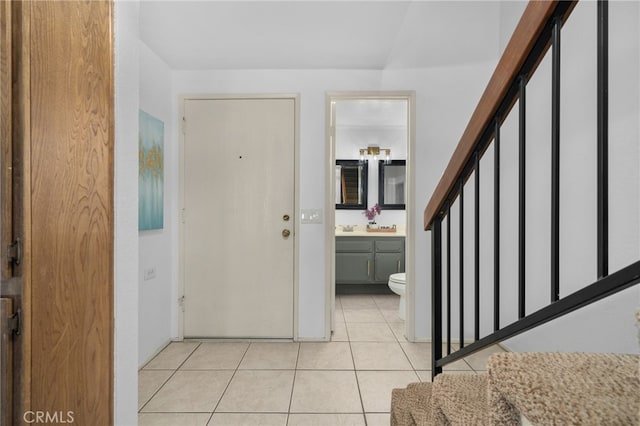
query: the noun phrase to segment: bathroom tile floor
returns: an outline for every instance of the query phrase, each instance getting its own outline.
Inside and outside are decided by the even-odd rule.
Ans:
[[[391,390],[418,381],[430,381],[431,343],[409,343],[404,336],[404,322],[398,318],[398,295],[343,295],[336,297],[336,326],[331,342],[172,342],[139,372],[139,426],[154,425],[180,426],[245,425],[283,426],[304,425],[389,425]],[[484,370],[489,354],[503,350],[496,346],[480,352],[455,363],[446,369],[446,373],[475,373]]]

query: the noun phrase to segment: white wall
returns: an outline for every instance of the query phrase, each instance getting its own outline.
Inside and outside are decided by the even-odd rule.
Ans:
[[[177,237],[178,226],[177,215],[178,185],[174,167],[165,167],[164,184],[164,227],[160,230],[143,231],[139,233],[139,262],[138,267],[139,301],[138,319],[139,337],[138,360],[139,366],[145,364],[163,347],[169,342],[172,335],[171,313],[173,307],[172,300],[176,300],[174,288],[177,281],[177,264],[178,252],[177,245],[172,243]],[[171,71],[166,63],[161,59],[142,42],[140,42],[140,62],[139,108],[163,122],[165,138],[164,145],[164,158],[166,165],[177,162],[178,153],[176,145],[171,143],[173,121],[172,110]],[[144,281],[145,270],[154,268],[157,277]]]
[[[563,106],[561,166],[563,170],[561,177],[561,295],[566,295],[595,280],[595,68],[595,3],[585,2],[578,5],[563,30]],[[640,71],[638,64],[639,57],[637,9],[638,3],[610,3],[610,267],[610,273],[638,259],[639,242],[638,235],[640,204],[637,188],[640,177],[638,173],[638,119],[640,110],[637,97]],[[611,298],[508,341],[507,346],[517,351],[540,350],[556,351],[560,350],[636,352],[637,348],[634,314],[637,304],[638,288],[633,288]],[[548,244],[548,218],[537,232],[540,237],[528,247],[533,254],[531,267],[534,272],[527,274],[528,282],[535,287],[528,291],[528,313],[548,301],[548,285],[549,261],[544,249]],[[544,212],[548,212],[549,202],[540,197],[541,192],[530,201]],[[548,166],[543,166],[537,181],[548,182]],[[549,153],[537,147],[538,155],[548,164]],[[545,95],[536,95],[540,106],[548,105]],[[540,111],[531,117],[541,124],[543,119]],[[542,72],[549,73],[547,64],[540,67]],[[537,134],[538,141],[544,135]]]
[[[596,241],[595,234],[596,176],[595,138],[596,134],[595,2],[579,3],[562,33],[561,190],[561,295],[565,296],[595,281]],[[634,166],[638,159],[638,59],[636,3],[614,3],[611,9],[611,85],[610,89],[611,197],[610,227],[612,272],[637,259],[639,203],[637,196],[638,168]],[[527,222],[526,312],[531,313],[548,303],[550,268],[550,142],[551,62],[547,55],[527,87]],[[513,350],[577,350],[630,352],[635,350],[635,341],[629,337],[634,332],[632,317],[636,289],[631,289],[618,296],[507,342]],[[517,103],[501,129],[501,323],[505,325],[516,320],[517,280],[517,186],[518,136]],[[481,319],[481,336],[492,331],[493,219],[493,149],[489,148],[481,163],[481,264],[480,273],[482,314]],[[465,305],[469,314],[465,316],[465,336],[472,339],[473,319],[473,204],[475,195],[472,180],[465,189]],[[506,30],[515,26],[518,3],[504,3],[502,45],[511,35]],[[456,247],[452,257],[453,300],[457,303],[458,263]],[[453,330],[457,339],[458,310],[454,307]],[[453,224],[458,225],[457,203],[452,210]],[[452,241],[458,241],[457,225],[452,230]],[[603,335],[595,342],[591,337],[596,331]]]
[[[413,212],[416,222],[416,238],[414,238],[415,268],[415,337],[419,340],[430,339],[431,335],[431,247],[430,232],[425,232],[422,219],[427,204],[440,178],[495,67],[495,62],[489,62],[457,66],[408,70],[388,70],[383,73],[383,87],[401,90],[416,90],[416,96],[415,193],[411,196],[414,201]]]
[[[177,277],[177,237],[178,115],[178,95],[212,93],[301,93],[301,124],[300,168],[301,208],[324,208],[325,178],[325,91],[384,90],[416,90],[416,188],[412,195],[418,232],[415,239],[416,279],[416,338],[427,338],[431,335],[430,300],[430,234],[420,231],[423,210],[444,169],[493,70],[495,63],[483,63],[428,69],[373,71],[362,70],[284,71],[280,70],[182,71],[173,71],[169,83],[165,66],[138,41],[138,1],[115,2],[116,129],[115,202],[115,424],[137,423],[137,366],[167,341],[166,323],[158,327],[141,320],[139,341],[138,313],[156,316],[167,308],[152,307],[154,299],[170,305],[170,337],[178,336]],[[137,162],[138,104],[143,108],[165,122],[165,230],[159,234],[137,234],[137,184]],[[545,328],[509,342],[515,350],[525,350],[533,344],[536,351],[548,347],[554,351],[569,342],[573,351],[578,341],[590,343],[588,334],[569,339],[577,329],[590,330],[585,324],[603,329],[616,340],[625,339],[626,330],[619,332],[617,315],[623,318],[623,329],[630,323],[628,309],[635,309],[640,291],[632,288],[618,297],[594,307],[593,321],[589,312],[575,320],[558,326],[556,321]],[[324,225],[303,225],[300,230],[300,300],[299,337],[312,339],[324,336]],[[620,155],[623,167],[614,167],[629,174],[614,177],[625,182],[638,182],[639,150],[638,97],[626,97],[628,112],[622,115],[632,120],[620,124],[627,141],[628,155]],[[640,191],[635,190],[624,199],[623,222],[632,226],[626,234],[614,229],[616,244],[623,248],[613,263],[618,265],[628,253],[640,254],[638,224],[627,219],[639,216]],[[640,40],[636,25],[631,34],[635,43],[621,45],[629,49],[631,62],[626,78],[628,93],[640,95],[638,56]],[[501,48],[506,43],[523,6],[519,1],[501,6]],[[137,284],[142,270],[157,263],[158,279]],[[628,3],[635,12],[626,14],[640,19],[637,3]],[[171,111],[167,107],[167,89],[171,87]],[[155,242],[168,243],[171,249],[155,247]],[[626,293],[636,293],[635,297],[627,297]]]
[[[595,26],[595,3],[586,2],[574,11],[574,21],[563,29],[562,137],[561,168],[561,295],[565,295],[595,281],[595,72]],[[612,62],[611,101],[611,153],[611,271],[638,259],[640,203],[637,188],[640,178],[636,165],[638,161],[638,79],[637,4],[618,3],[610,8],[615,24],[611,24]],[[424,202],[416,204],[416,217],[422,217],[422,211],[449,158],[481,92],[472,80],[466,79],[464,66],[451,70],[420,70],[418,78],[407,78],[408,71],[400,71],[398,80],[412,85],[398,88],[418,89],[417,172],[417,198],[424,194]],[[540,66],[537,76],[529,83],[527,95],[527,283],[527,313],[532,312],[548,303],[550,270],[549,251],[550,204],[548,190],[550,182],[550,60],[546,59]],[[637,350],[633,317],[640,291],[635,287],[610,299],[509,341],[507,345],[515,350],[575,350],[632,352]],[[517,319],[515,304],[517,296],[517,219],[513,212],[517,211],[517,103],[513,114],[502,127],[501,270],[502,288],[501,323],[505,325]],[[492,331],[492,288],[493,148],[481,161],[481,307],[481,336]],[[419,232],[416,244],[416,304],[420,307],[416,311],[416,337],[430,336],[430,295],[430,234]],[[465,190],[465,335],[472,339],[473,321],[473,175]],[[524,6],[517,3],[507,3],[502,18],[501,49],[506,44]],[[452,258],[454,339],[458,337],[457,246]],[[421,91],[422,85],[435,82],[448,90]],[[457,205],[453,205],[452,218],[454,225],[458,223]],[[452,241],[457,241],[457,226],[452,226]],[[596,342],[592,337],[596,331],[602,336]],[[490,77],[487,73],[482,82],[482,89]],[[482,71],[469,74],[481,76]]]
[[[172,99],[170,151],[178,145],[178,96],[188,94],[261,93],[301,93],[300,142],[301,197],[300,204],[301,209],[323,208],[326,181],[324,159],[325,148],[324,113],[325,91],[416,90],[416,180],[414,212],[421,229],[420,219],[427,202],[440,177],[495,66],[494,62],[440,68],[409,70],[243,70],[172,71]],[[324,225],[302,225],[300,231],[300,249],[299,335],[301,339],[318,339],[324,335]],[[430,338],[430,240],[429,233],[419,231],[415,242],[416,266],[416,337]],[[524,6],[520,2],[505,4],[501,18],[500,49],[507,42]],[[177,296],[172,302],[172,336],[177,336]],[[176,179],[178,168],[177,159],[170,160],[166,172]],[[635,253],[639,252],[637,244],[627,238],[621,244]],[[629,217],[638,211],[638,200],[632,195]],[[622,158],[638,165],[637,145],[636,152]],[[490,268],[482,267],[483,283],[489,278]],[[491,168],[491,161],[483,159],[483,170]],[[172,233],[171,244],[177,246],[177,234]],[[633,227],[632,236],[640,235],[640,231]],[[614,230],[613,234],[624,239],[625,235]],[[491,175],[482,178],[484,188]],[[469,195],[467,203],[473,202],[473,194]],[[176,215],[177,205],[170,207]],[[533,293],[532,300],[536,300],[537,293]],[[606,329],[608,323],[600,321]],[[532,262],[545,261],[541,258]],[[610,312],[605,306],[602,311]],[[543,150],[539,155],[545,157]]]
[[[499,53],[501,54],[509,41],[528,3],[527,1],[521,0],[511,0],[507,1],[500,1],[500,14],[499,47]]]
[[[227,70],[223,71],[173,71],[174,124],[179,115],[178,96],[188,94],[229,94],[300,93],[300,209],[324,209],[325,201],[325,117],[325,90],[377,90],[380,86],[380,72],[372,71],[252,70]],[[298,335],[302,339],[321,339],[325,333],[324,326],[325,272],[324,225],[308,224],[299,228],[299,257],[300,267],[299,310],[300,314]],[[173,134],[172,143],[177,145],[179,138],[176,125]],[[172,321],[177,325],[177,312]]]
[[[325,208],[325,92],[332,91],[416,90],[417,117],[417,193],[411,195],[415,201],[416,218],[421,218],[427,199],[452,151],[451,140],[458,140],[493,68],[494,63],[423,70],[391,71],[341,70],[255,70],[201,71],[173,71],[174,101],[182,94],[230,93],[301,93],[300,146],[301,194],[300,209]],[[300,231],[300,248],[299,335],[301,339],[320,339],[324,334],[325,272],[324,225],[302,225]],[[425,232],[420,232],[415,247],[420,288],[421,306],[428,302],[425,295],[429,290],[428,273],[424,267],[429,255]],[[429,335],[429,308],[421,309],[416,335],[426,339]],[[179,104],[174,105],[174,123],[178,118]],[[178,135],[174,125],[173,143],[177,145]],[[177,316],[172,319],[177,324]]]
[[[138,88],[139,62],[138,23],[139,5],[137,1],[114,2],[115,72],[115,119],[114,210],[115,214],[114,273],[114,425],[137,425],[138,341],[138,238],[137,233],[138,207]]]

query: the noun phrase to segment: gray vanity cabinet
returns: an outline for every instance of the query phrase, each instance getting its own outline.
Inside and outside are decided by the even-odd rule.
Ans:
[[[371,274],[374,258],[372,253],[340,253],[336,255],[336,282],[342,284],[349,284],[370,283],[372,275]]]
[[[335,268],[336,284],[387,284],[389,275],[398,272],[404,272],[404,237],[372,237],[336,237],[336,264]]]
[[[375,272],[374,279],[375,283],[388,283],[388,279],[391,274],[405,271],[404,252],[404,238],[397,238],[388,237],[377,239],[374,243],[375,254],[374,257],[375,266],[374,271]]]
[[[336,240],[336,283],[343,284],[347,284],[372,283],[372,269],[374,261],[374,240],[364,237],[338,237]]]

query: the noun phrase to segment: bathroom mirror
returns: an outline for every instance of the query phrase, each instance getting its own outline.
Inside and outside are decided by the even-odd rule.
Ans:
[[[367,203],[367,193],[368,167],[366,163],[362,163],[357,160],[336,160],[335,172],[336,194],[336,209],[366,209]]]
[[[381,160],[379,163],[379,184],[378,188],[379,202],[380,206],[384,209],[399,210],[404,210],[406,206],[406,160],[393,160],[388,164]]]

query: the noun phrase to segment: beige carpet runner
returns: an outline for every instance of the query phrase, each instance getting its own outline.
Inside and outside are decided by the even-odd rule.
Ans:
[[[392,393],[391,426],[454,425],[493,425],[510,426],[520,424],[521,415],[534,424],[547,425],[640,425],[640,356],[632,355],[572,353],[502,353],[492,355],[488,362],[487,374],[441,374],[431,383],[412,383],[404,389],[394,389]]]

